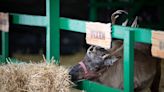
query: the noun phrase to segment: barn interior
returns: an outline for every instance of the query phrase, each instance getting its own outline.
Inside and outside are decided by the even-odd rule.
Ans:
[[[131,21],[136,17],[134,16],[138,16],[138,23],[139,27],[143,28],[159,30],[164,30],[164,5],[163,7],[164,1],[162,0],[108,0],[60,0],[60,17],[66,17],[68,18],[89,21],[95,21],[105,23],[111,23],[111,19],[110,17],[113,12],[117,10],[125,10],[129,12],[130,16],[128,16],[129,20]],[[47,54],[46,49],[46,29],[45,27],[41,27],[24,25],[18,25],[11,22],[13,18],[11,14],[9,17],[9,25],[8,48],[8,53],[10,58],[13,58],[18,60],[21,61],[29,62],[30,61],[34,62],[38,62],[42,60],[42,55],[46,55]],[[59,43],[60,49],[60,64],[66,66],[71,66],[79,62],[84,56],[89,45],[87,44],[86,43],[85,38],[85,34],[81,33],[63,30],[60,30],[60,45]],[[0,12],[4,12],[11,13],[33,15],[46,16],[46,0],[25,0],[27,1],[21,0],[0,0]],[[164,92],[164,60],[161,60],[161,70],[162,72],[160,84],[160,92]],[[0,48],[3,48],[3,34],[4,33],[0,32],[0,39],[1,37],[0,44]],[[92,6],[96,6],[96,14],[93,14]],[[72,92],[80,92],[74,88]],[[0,49],[0,53],[2,54],[4,49]]]

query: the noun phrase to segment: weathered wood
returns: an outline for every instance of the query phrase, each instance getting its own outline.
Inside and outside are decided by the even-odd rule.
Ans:
[[[151,51],[153,56],[161,58],[164,58],[164,32],[160,31],[152,31],[152,47]]]

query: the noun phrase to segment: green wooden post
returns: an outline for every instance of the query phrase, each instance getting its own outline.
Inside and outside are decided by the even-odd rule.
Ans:
[[[127,31],[125,32],[124,43],[124,92],[134,92],[134,31]]]
[[[4,63],[5,62],[5,58],[9,57],[8,56],[8,32],[2,32],[2,58],[0,63]]]
[[[87,92],[122,92],[122,90],[108,87],[109,86],[104,85],[94,82],[87,80],[85,80],[77,84],[79,86],[77,88],[81,90],[85,90]]]
[[[46,15],[48,23],[47,22],[46,38],[46,56],[47,60],[50,60],[54,55],[55,60],[59,61],[60,52],[59,48],[60,50],[59,45],[59,40],[60,36],[59,29],[60,24],[59,21],[59,0],[46,0]]]
[[[97,7],[95,6],[96,2],[96,0],[90,0],[90,10],[89,17],[90,21],[96,21],[97,17]]]

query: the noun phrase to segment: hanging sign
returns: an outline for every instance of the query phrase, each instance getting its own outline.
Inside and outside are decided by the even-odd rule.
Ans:
[[[152,47],[151,51],[153,56],[161,58],[164,58],[164,32],[160,31],[152,31]]]
[[[8,13],[4,13],[0,12],[0,31],[8,32],[9,30],[9,14]]]
[[[111,34],[111,25],[110,23],[108,24],[96,22],[89,22],[87,23],[86,24],[86,42],[87,44],[99,46],[106,49],[110,49],[111,47],[111,43],[112,39]]]

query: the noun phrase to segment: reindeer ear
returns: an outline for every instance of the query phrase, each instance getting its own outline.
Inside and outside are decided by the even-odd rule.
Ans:
[[[105,60],[104,65],[106,66],[113,65],[113,63],[114,63],[120,58],[118,58],[115,56],[111,56],[111,58]]]

